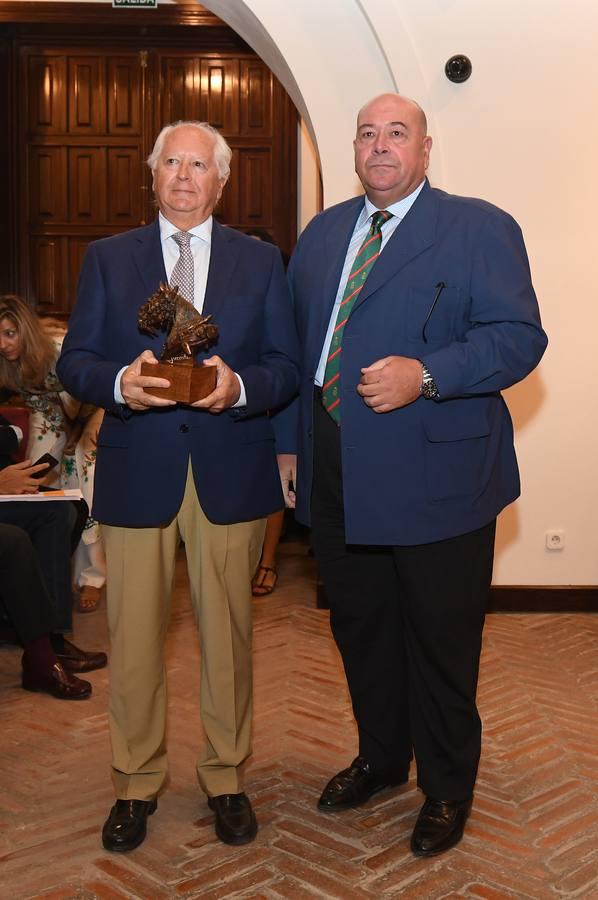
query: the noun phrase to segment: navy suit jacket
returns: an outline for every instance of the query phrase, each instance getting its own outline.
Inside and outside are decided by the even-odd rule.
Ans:
[[[154,527],[171,521],[182,504],[189,457],[200,502],[208,518],[215,523],[230,523],[260,518],[283,506],[275,455],[273,430],[266,411],[289,401],[298,385],[297,342],[291,306],[280,255],[276,247],[254,240],[214,221],[209,272],[203,314],[212,313],[220,332],[218,342],[197,360],[217,353],[244,381],[248,406],[218,415],[184,406],[137,412],[114,402],[114,385],[117,372],[149,347],[159,357],[165,336],[151,337],[139,331],[136,320],[139,308],[166,278],[158,223],[89,244],[82,268],[77,299],[56,371],[64,387],[79,399],[107,409],[98,439],[93,514],[102,523],[128,527]]]
[[[523,379],[538,363],[548,342],[541,325],[522,235],[517,223],[507,214],[484,201],[449,195],[426,184],[412,207],[393,234],[369,276],[345,326],[341,359],[342,428],[341,434],[346,540],[356,544],[414,545],[443,539],[483,527],[519,494],[519,482],[510,416],[499,391]],[[350,239],[364,200],[356,197],[322,212],[302,234],[290,263],[289,274],[302,353],[301,399],[278,417],[279,451],[298,451],[297,516],[309,525],[313,461],[312,426],[313,383]],[[439,388],[440,400],[419,399],[406,407],[382,414],[371,411],[356,392],[361,368],[391,354],[420,359],[427,365]],[[432,310],[438,283],[445,285]]]

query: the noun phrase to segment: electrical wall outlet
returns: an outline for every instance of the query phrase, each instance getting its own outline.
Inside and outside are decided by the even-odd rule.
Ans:
[[[546,549],[554,551],[559,551],[565,549],[565,532],[561,529],[555,529],[551,530],[546,530],[545,537]]]

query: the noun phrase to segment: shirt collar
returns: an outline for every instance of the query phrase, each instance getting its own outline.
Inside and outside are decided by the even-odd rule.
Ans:
[[[400,220],[405,216],[417,198],[425,183],[425,178],[418,187],[411,193],[397,202],[386,207],[386,210],[391,213],[395,217]],[[365,203],[360,218],[360,224],[364,224],[367,219],[378,209],[369,199],[365,194]]]
[[[211,240],[213,223],[213,217],[210,215],[205,221],[194,227],[188,230],[190,234],[202,240],[208,244],[211,244]],[[181,229],[172,224],[160,211],[159,214],[159,224],[161,241],[164,242],[173,235],[179,232]]]

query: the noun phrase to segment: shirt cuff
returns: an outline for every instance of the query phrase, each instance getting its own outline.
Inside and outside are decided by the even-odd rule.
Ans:
[[[20,427],[19,427],[15,425],[10,426],[15,433],[19,442],[20,444],[23,438],[23,432]]]
[[[239,398],[232,408],[245,407],[247,404],[245,387],[242,379],[235,371],[235,375],[238,381],[240,389],[240,394]]]
[[[114,398],[116,403],[126,405],[126,402],[121,392],[120,386],[121,378],[124,372],[127,368],[127,366],[123,366],[118,372],[115,380],[114,389]]]

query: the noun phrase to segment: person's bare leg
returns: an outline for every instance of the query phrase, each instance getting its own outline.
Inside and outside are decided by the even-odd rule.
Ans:
[[[264,596],[271,593],[275,588],[278,576],[276,568],[276,553],[284,521],[284,509],[270,514],[267,518],[266,530],[260,563],[252,581],[252,595],[257,596]]]

